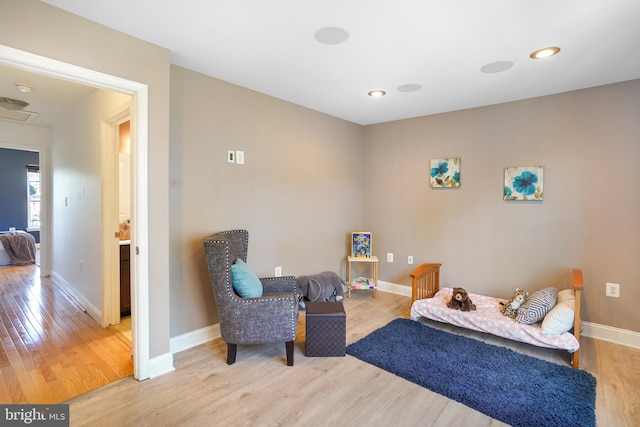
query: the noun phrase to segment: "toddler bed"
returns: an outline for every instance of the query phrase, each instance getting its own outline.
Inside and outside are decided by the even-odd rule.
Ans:
[[[412,296],[411,319],[416,320],[422,317],[468,329],[487,333],[512,340],[526,343],[541,347],[565,350],[571,354],[572,366],[577,370],[579,366],[580,297],[583,287],[582,270],[573,268],[570,280],[552,285],[561,289],[569,289],[573,291],[563,291],[564,295],[572,294],[571,299],[575,295],[572,324],[572,331],[550,334],[547,329],[543,330],[540,323],[530,325],[519,323],[510,317],[501,314],[502,302],[506,304],[507,300],[481,295],[469,293],[470,298],[477,308],[475,311],[463,312],[446,307],[452,295],[452,288],[439,288],[439,271],[441,264],[423,264],[411,274],[412,282]],[[566,319],[567,313],[563,313]]]

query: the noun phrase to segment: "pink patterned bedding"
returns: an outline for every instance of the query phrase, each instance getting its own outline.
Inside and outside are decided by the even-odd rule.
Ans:
[[[500,299],[476,294],[469,293],[471,300],[477,307],[477,311],[463,312],[449,308],[446,305],[452,294],[452,288],[442,288],[432,298],[417,300],[413,303],[410,316],[412,320],[418,320],[421,316],[433,320],[465,328],[487,333],[501,337],[542,347],[566,350],[571,353],[579,350],[579,343],[571,332],[566,332],[560,335],[543,335],[540,324],[530,325],[521,324],[501,313]]]

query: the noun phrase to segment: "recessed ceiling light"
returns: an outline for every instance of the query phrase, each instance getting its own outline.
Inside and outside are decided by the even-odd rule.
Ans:
[[[401,92],[414,92],[418,91],[423,87],[419,84],[405,84],[398,87],[397,90]]]
[[[535,59],[544,59],[555,55],[560,51],[560,47],[546,47],[548,48],[544,48],[537,50],[530,54],[530,58]]]
[[[371,97],[382,97],[386,95],[386,92],[382,90],[375,90],[368,92],[368,94]]]
[[[480,69],[482,73],[497,73],[505,71],[511,68],[515,64],[510,61],[498,61],[491,63],[487,64]]]
[[[315,40],[321,43],[330,45],[339,44],[344,42],[349,38],[349,33],[345,29],[337,27],[323,27],[314,32],[314,36]]]
[[[15,86],[18,91],[25,93],[31,92],[32,91],[32,87],[26,84],[22,83],[16,83]]]

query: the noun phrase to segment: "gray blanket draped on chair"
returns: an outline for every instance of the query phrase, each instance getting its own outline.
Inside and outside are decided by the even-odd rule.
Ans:
[[[326,271],[321,273],[305,276],[300,276],[296,277],[296,282],[298,289],[299,296],[303,296],[309,301],[317,302],[320,301],[341,301],[344,297],[344,292],[343,288],[344,282],[339,275],[334,272]]]

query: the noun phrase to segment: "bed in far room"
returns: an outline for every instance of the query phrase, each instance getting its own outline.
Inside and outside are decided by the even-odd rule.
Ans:
[[[36,245],[35,238],[30,234],[26,232],[18,230],[16,231],[0,232],[0,266],[13,265],[23,265],[34,264],[36,260]]]

